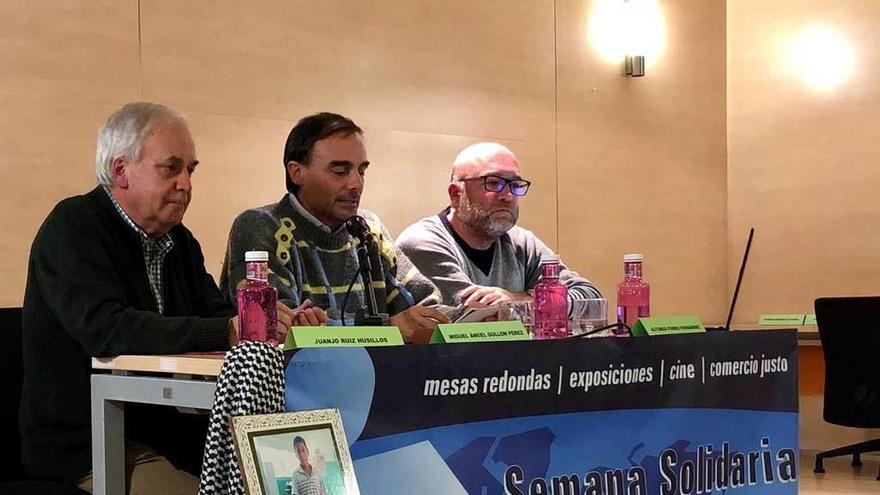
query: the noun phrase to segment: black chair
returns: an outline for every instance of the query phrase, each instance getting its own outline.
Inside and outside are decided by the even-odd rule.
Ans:
[[[3,340],[0,350],[0,421],[0,438],[9,439],[3,443],[4,451],[12,454],[7,461],[0,463],[0,495],[28,494],[83,495],[88,493],[73,486],[51,481],[26,480],[21,458],[21,438],[19,430],[19,408],[23,375],[22,354],[22,308],[0,308],[0,336]]]
[[[9,439],[8,443],[4,440],[4,449],[7,444],[13,455],[8,462],[0,463],[0,482],[19,480],[23,478],[23,469],[21,459],[21,439],[19,431],[19,406],[21,393],[22,375],[22,315],[21,308],[0,308],[0,335],[4,343],[0,347],[2,354],[0,354],[0,395],[3,399],[0,403],[0,438]]]
[[[825,380],[823,417],[828,423],[857,428],[880,428],[880,297],[834,297],[817,299],[814,304],[825,363]],[[823,459],[852,454],[852,466],[861,466],[861,453],[880,451],[880,438],[821,452],[816,455],[814,473],[824,473]]]

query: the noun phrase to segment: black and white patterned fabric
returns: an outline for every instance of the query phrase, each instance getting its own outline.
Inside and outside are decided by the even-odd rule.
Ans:
[[[284,381],[283,352],[276,346],[259,342],[244,342],[235,346],[227,355],[218,378],[206,441],[199,491],[199,495],[245,495],[241,474],[236,458],[230,423],[231,416],[281,413],[284,409]]]

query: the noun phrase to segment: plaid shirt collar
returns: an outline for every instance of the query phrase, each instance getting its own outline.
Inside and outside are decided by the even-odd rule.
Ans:
[[[110,189],[105,186],[103,188],[112,203],[114,207],[121,217],[142,239],[149,240],[151,239],[146,232],[135,223],[122,208],[117,201],[110,190]],[[170,234],[166,233],[164,236],[153,240],[159,241],[160,240],[167,237],[169,242],[171,241]]]
[[[162,266],[165,255],[173,248],[174,243],[169,232],[158,238],[152,238],[130,218],[118,203],[108,188],[103,187],[116,210],[124,221],[138,234],[142,244],[145,264],[150,285],[157,304],[158,313],[164,314]]]

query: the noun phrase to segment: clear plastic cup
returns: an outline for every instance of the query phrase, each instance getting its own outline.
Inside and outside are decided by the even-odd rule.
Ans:
[[[572,336],[586,334],[607,325],[607,301],[603,298],[593,299],[575,300],[570,302],[570,327]],[[601,332],[588,335],[588,337],[609,336],[613,335],[612,329],[608,329]]]
[[[521,322],[530,336],[533,335],[534,323],[533,303],[532,300],[520,300],[507,303],[508,315],[508,320],[517,320]]]

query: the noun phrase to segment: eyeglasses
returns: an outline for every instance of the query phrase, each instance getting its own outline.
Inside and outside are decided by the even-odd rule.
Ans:
[[[520,178],[508,179],[494,175],[487,175],[485,176],[460,179],[456,179],[463,182],[478,180],[482,180],[484,191],[499,193],[503,191],[505,187],[509,187],[511,192],[515,196],[524,196],[528,192],[531,182]]]

